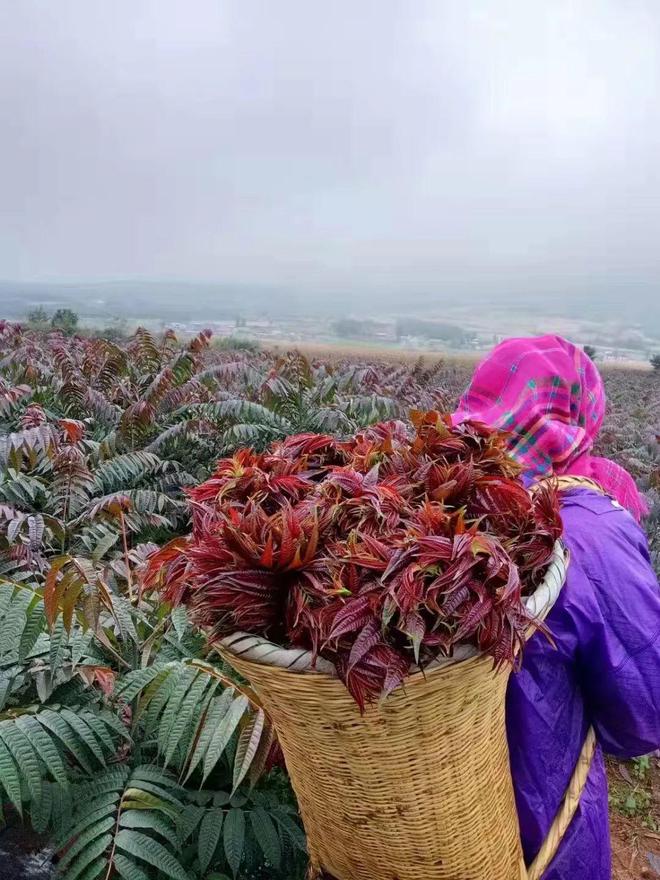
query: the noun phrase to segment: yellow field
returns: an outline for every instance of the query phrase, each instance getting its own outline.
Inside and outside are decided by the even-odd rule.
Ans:
[[[413,363],[421,359],[429,366],[440,363],[464,367],[474,367],[487,352],[452,352],[432,351],[421,349],[402,349],[391,346],[348,341],[328,342],[315,342],[309,341],[284,343],[280,340],[260,340],[260,345],[263,349],[277,354],[295,350],[310,358],[317,359],[329,362],[354,359],[395,363]],[[648,362],[634,360],[604,361],[596,360],[599,370],[605,372],[622,369],[649,372],[652,368]]]
[[[275,353],[284,353],[292,350],[299,351],[308,357],[329,362],[348,359],[364,359],[372,361],[382,361],[392,363],[413,363],[422,358],[425,364],[450,363],[462,366],[473,366],[482,357],[482,353],[476,352],[452,353],[436,351],[404,349],[357,342],[353,343],[344,341],[335,343],[319,342],[300,342],[287,344],[279,341],[262,340],[261,347]]]

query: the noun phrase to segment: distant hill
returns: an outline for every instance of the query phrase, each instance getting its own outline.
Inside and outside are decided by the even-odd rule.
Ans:
[[[84,317],[106,319],[121,317],[130,319],[159,318],[166,321],[230,319],[247,311],[256,314],[286,313],[295,311],[300,307],[299,296],[282,288],[188,282],[127,281],[54,284],[0,281],[0,317],[22,318],[30,308],[41,304],[49,311],[61,307],[70,307]]]
[[[404,292],[393,287],[386,291],[368,285],[334,290],[296,289],[282,286],[181,281],[120,280],[71,283],[32,283],[0,281],[0,318],[24,318],[29,309],[41,304],[50,312],[61,307],[73,308],[83,319],[101,324],[119,317],[131,321],[196,322],[232,320],[239,316],[249,318],[299,318],[359,316],[370,319],[379,319],[386,315],[407,316],[438,320],[450,319],[462,326],[471,326],[470,317],[480,325],[492,326],[493,331],[505,332],[518,317],[531,316],[538,325],[559,318],[634,329],[649,337],[660,339],[660,296],[653,285],[632,279],[588,279],[567,277],[560,288],[539,289],[539,279],[517,278],[513,281],[493,278],[481,284],[467,277],[446,278],[442,284],[417,286],[413,283]]]

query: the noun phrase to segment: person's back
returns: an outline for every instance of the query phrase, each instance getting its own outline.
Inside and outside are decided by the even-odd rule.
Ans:
[[[570,562],[566,583],[547,621],[555,646],[538,632],[525,647],[522,669],[510,679],[507,715],[511,761],[524,850],[528,863],[534,858],[560,805],[589,726],[594,725],[598,741],[607,752],[622,757],[638,756],[656,748],[660,740],[660,593],[648,558],[645,536],[630,514],[611,500],[588,489],[576,489],[563,496],[562,513]],[[602,753],[598,747],[578,811],[544,880],[605,880],[611,876],[607,784]]]
[[[559,808],[590,726],[595,728],[598,746],[578,810],[543,880],[610,880],[611,870],[607,785],[602,751],[621,757],[639,756],[660,747],[660,589],[649,558],[647,540],[638,522],[647,508],[630,475],[614,461],[591,455],[605,411],[605,394],[600,374],[583,351],[560,337],[547,336],[534,339],[512,339],[501,344],[479,365],[454,417],[456,421],[477,420],[510,433],[510,453],[521,463],[527,484],[553,476],[568,475],[594,482],[598,488],[573,488],[562,494],[562,516],[570,559],[566,582],[546,621],[553,642],[538,631],[524,648],[521,671],[511,677],[507,700],[507,726],[513,778],[526,863],[533,861]]]

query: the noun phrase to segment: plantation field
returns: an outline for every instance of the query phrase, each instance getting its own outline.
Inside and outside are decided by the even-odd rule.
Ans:
[[[273,735],[257,699],[207,647],[179,608],[172,614],[143,579],[148,554],[189,528],[184,489],[208,477],[216,460],[247,444],[259,447],[299,432],[349,434],[365,424],[406,415],[412,409],[452,409],[469,378],[475,358],[425,356],[358,347],[307,346],[300,352],[216,349],[206,332],[183,343],[172,332],[156,337],[141,329],[125,343],[31,332],[0,321],[0,779],[5,821],[14,826],[22,819],[55,843],[63,880],[141,880],[163,876],[191,880],[232,877],[295,880],[304,876],[304,838]],[[603,371],[610,402],[600,448],[632,471],[649,500],[648,536],[656,568],[660,572],[660,373],[609,367]],[[656,755],[610,768],[617,880],[630,880],[653,868],[646,853],[660,852],[660,785]]]
[[[475,352],[457,353],[425,352],[420,350],[395,347],[391,345],[380,345],[350,341],[337,341],[336,343],[320,342],[303,342],[296,345],[296,349],[309,359],[322,361],[327,364],[341,364],[352,360],[393,364],[413,365],[421,360],[429,367],[444,365],[468,370],[479,360],[479,354]],[[267,346],[268,350],[276,355],[286,354],[288,350],[287,346],[277,342]]]
[[[339,363],[352,360],[407,364],[411,365],[421,360],[429,366],[443,364],[449,368],[454,366],[458,369],[465,369],[468,374],[485,352],[475,351],[457,351],[445,352],[412,348],[404,348],[390,344],[378,344],[348,340],[338,340],[334,342],[319,342],[303,341],[295,344],[295,349],[309,358],[321,360],[326,363]],[[638,371],[648,373],[652,368],[640,353],[639,358],[608,360],[599,365],[603,373]],[[271,342],[266,340],[263,347],[277,355],[285,354],[292,347],[275,340]]]

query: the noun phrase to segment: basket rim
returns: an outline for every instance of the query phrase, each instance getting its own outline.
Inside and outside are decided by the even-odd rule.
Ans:
[[[230,657],[235,656],[243,660],[263,665],[280,668],[285,672],[322,675],[338,678],[334,665],[320,656],[314,660],[312,652],[305,649],[285,648],[257,635],[239,631],[214,642],[216,647]],[[543,621],[555,604],[565,580],[569,559],[568,551],[562,541],[558,540],[555,544],[552,557],[542,581],[533,593],[524,599],[525,607],[535,621]],[[438,658],[428,665],[423,672],[413,672],[410,677],[449,667],[470,660],[487,658],[476,647],[468,645],[458,645],[452,657]]]

